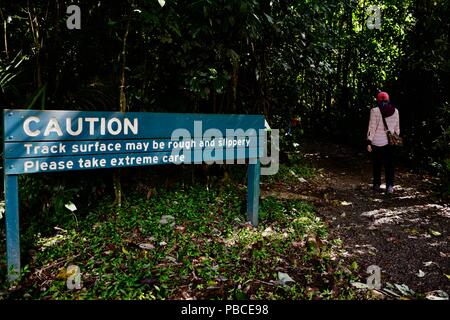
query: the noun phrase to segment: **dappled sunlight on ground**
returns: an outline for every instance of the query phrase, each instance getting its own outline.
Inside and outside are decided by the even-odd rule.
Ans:
[[[370,244],[365,244],[363,245],[356,245],[355,247],[354,254],[357,254],[361,255],[370,254],[375,255],[378,251],[379,250],[372,245]]]
[[[434,187],[438,180],[431,176],[415,174],[409,170],[400,167],[396,167],[396,183],[393,195],[385,195],[386,185],[382,184],[380,192],[372,191],[371,179],[372,169],[369,155],[346,147],[329,143],[317,143],[301,146],[306,158],[313,163],[320,174],[314,179],[308,179],[306,183],[290,184],[288,188],[280,188],[275,191],[283,198],[288,199],[296,198],[308,199],[314,203],[318,212],[330,229],[331,237],[341,239],[345,249],[344,257],[357,260],[362,278],[367,277],[366,268],[374,264],[381,268],[384,285],[389,283],[396,284],[400,287],[404,284],[417,292],[427,293],[436,290],[443,290],[450,293],[450,205],[442,201],[434,195]]]
[[[411,215],[423,212],[428,210],[432,210],[436,214],[442,215],[444,217],[450,218],[450,207],[434,204],[424,204],[422,205],[408,206],[404,207],[382,208],[368,211],[361,213],[361,216],[371,218],[373,221],[373,225],[378,226],[382,224],[391,223],[398,223],[407,222],[416,224],[417,223],[428,223],[429,221],[426,217],[422,217],[418,218],[415,216],[412,217]]]

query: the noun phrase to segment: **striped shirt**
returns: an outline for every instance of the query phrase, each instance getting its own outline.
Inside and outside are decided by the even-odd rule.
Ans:
[[[367,139],[371,141],[371,144],[379,147],[387,145],[388,141],[384,126],[380,109],[377,107],[371,109],[370,118],[367,135]],[[396,108],[393,115],[385,118],[388,128],[390,132],[394,132],[400,135],[399,114]]]

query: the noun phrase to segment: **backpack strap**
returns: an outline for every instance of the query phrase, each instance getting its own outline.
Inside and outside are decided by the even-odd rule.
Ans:
[[[385,129],[385,130],[387,134],[391,134],[391,133],[387,125],[385,118],[382,113],[380,109],[380,112],[382,119]]]

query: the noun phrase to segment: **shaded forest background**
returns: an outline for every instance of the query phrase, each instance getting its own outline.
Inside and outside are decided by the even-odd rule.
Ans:
[[[283,139],[283,151],[289,151],[290,143],[304,139],[325,139],[357,146],[364,150],[369,111],[378,89],[389,92],[393,103],[400,110],[402,134],[407,144],[401,151],[402,161],[415,170],[429,170],[441,179],[441,195],[449,194],[450,151],[449,60],[450,10],[448,1],[420,0],[390,0],[380,1],[358,0],[305,0],[301,1],[211,0],[187,1],[167,0],[163,6],[156,0],[130,0],[117,3],[102,0],[68,1],[60,0],[38,1],[2,1],[0,8],[0,103],[7,108],[44,109],[265,114],[272,128],[295,134]],[[109,172],[69,174],[23,177],[21,183],[24,206],[31,210],[36,203],[45,207],[62,205],[74,196],[91,199],[103,193],[112,180]],[[81,7],[81,30],[70,30],[66,27],[67,7],[75,3]],[[369,29],[366,24],[369,17],[367,7],[378,4],[382,11],[381,29]],[[129,170],[126,179],[138,178],[143,171]],[[299,126],[291,128],[292,118],[299,118]]]

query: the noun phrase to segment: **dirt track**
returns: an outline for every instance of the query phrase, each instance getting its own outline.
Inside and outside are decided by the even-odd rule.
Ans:
[[[385,196],[383,192],[377,194],[371,190],[371,164],[369,156],[363,152],[331,144],[301,145],[302,151],[320,172],[318,178],[287,187],[282,191],[277,191],[279,197],[308,199],[315,204],[319,215],[328,223],[332,238],[341,238],[349,258],[358,262],[362,279],[368,276],[364,273],[368,266],[375,265],[380,266],[383,287],[387,282],[400,285],[405,284],[417,293],[424,293],[436,290],[443,290],[450,294],[450,279],[445,275],[450,275],[450,206],[433,197],[432,187],[436,182],[432,177],[416,175],[405,169],[397,168],[395,192],[393,196]]]

